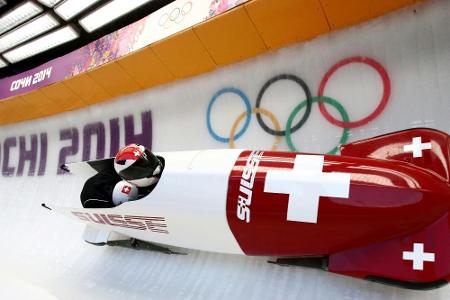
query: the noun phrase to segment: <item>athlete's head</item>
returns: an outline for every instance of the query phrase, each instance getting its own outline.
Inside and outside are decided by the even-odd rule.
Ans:
[[[115,206],[117,206],[125,202],[136,200],[138,196],[138,188],[132,184],[124,180],[122,180],[117,183],[114,188],[112,194],[112,200]]]
[[[121,149],[117,154],[114,161],[114,167],[119,176],[123,179],[139,187],[144,187],[149,186],[157,182],[162,169],[162,165],[159,159],[151,152],[142,145],[134,144],[130,144]]]

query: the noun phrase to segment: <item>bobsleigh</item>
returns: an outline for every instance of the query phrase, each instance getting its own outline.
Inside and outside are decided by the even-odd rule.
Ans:
[[[428,289],[440,287],[450,281],[450,169],[450,137],[446,133],[430,129],[410,129],[342,145],[340,156],[285,152],[237,150],[233,149],[155,153],[164,159],[164,168],[161,178],[152,192],[142,199],[125,203],[114,208],[100,209],[69,208],[43,204],[47,208],[87,224],[84,237],[87,242],[98,245],[113,245],[120,241],[145,241],[156,248],[175,247],[234,254],[271,257],[276,264],[318,267],[330,272],[413,289]],[[66,164],[62,168],[74,174],[89,176],[107,168],[113,168],[113,158],[101,160]]]

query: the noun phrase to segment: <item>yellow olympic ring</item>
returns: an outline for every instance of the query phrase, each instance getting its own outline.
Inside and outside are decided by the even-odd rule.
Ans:
[[[242,112],[237,118],[234,122],[231,128],[230,133],[229,141],[229,145],[230,149],[235,147],[234,142],[235,133],[238,125],[247,115],[247,112]],[[266,116],[270,119],[274,126],[277,131],[281,130],[281,128],[280,124],[274,115],[269,111],[263,108],[253,108],[252,111],[254,113],[258,113],[262,114]],[[275,136],[275,141],[272,146],[271,150],[274,151],[277,149],[281,141],[282,136]]]

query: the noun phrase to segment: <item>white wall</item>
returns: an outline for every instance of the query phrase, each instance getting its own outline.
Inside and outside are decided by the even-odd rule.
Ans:
[[[12,176],[0,177],[1,196],[0,223],[0,263],[3,276],[9,272],[34,286],[40,286],[59,298],[76,300],[81,295],[91,298],[122,298],[126,293],[128,298],[222,298],[226,296],[250,299],[298,298],[304,295],[312,299],[336,297],[376,299],[397,298],[426,299],[447,298],[450,294],[450,288],[421,293],[400,290],[310,270],[283,268],[267,264],[264,259],[229,256],[195,252],[190,256],[175,257],[124,250],[96,248],[81,242],[82,226],[52,215],[40,207],[40,202],[51,202],[66,205],[78,205],[78,192],[83,182],[82,178],[56,175],[61,149],[71,144],[71,140],[61,139],[60,130],[75,127],[80,136],[77,154],[66,157],[70,161],[82,160],[83,148],[92,147],[90,158],[94,158],[96,143],[83,143],[83,128],[89,123],[102,122],[105,128],[105,157],[112,153],[109,119],[119,118],[120,146],[126,142],[124,116],[133,115],[136,135],[143,131],[148,135],[141,140],[151,141],[153,150],[160,151],[229,147],[214,139],[207,131],[206,116],[208,104],[215,93],[224,87],[236,87],[247,95],[253,108],[259,90],[268,79],[284,72],[302,77],[315,97],[322,77],[333,64],[347,57],[364,56],[378,61],[388,73],[392,90],[386,108],[369,124],[350,130],[349,141],[411,127],[430,127],[450,132],[450,0],[436,0],[427,2],[352,28],[323,36],[309,42],[292,46],[207,74],[124,97],[115,101],[41,120],[0,127],[0,170],[4,170],[5,142],[10,137],[16,138],[17,146],[11,148],[8,163]],[[352,64],[338,70],[331,78],[325,90],[327,96],[335,98],[346,108],[351,120],[357,120],[373,111],[382,95],[382,82],[374,69],[362,64]],[[314,103],[309,120],[292,138],[300,151],[325,152],[337,145],[342,130],[326,121]],[[306,95],[290,81],[274,83],[262,99],[263,107],[270,110],[284,127],[290,112]],[[227,136],[235,119],[245,108],[238,97],[228,94],[218,99],[211,112],[212,125],[219,135]],[[26,149],[30,149],[30,135],[46,133],[47,141],[46,169],[37,177],[42,146],[38,141],[35,151],[37,165],[32,176],[27,176],[30,162],[26,160],[23,177],[16,176],[20,157],[19,136],[25,136]],[[268,149],[275,138],[263,131],[252,114],[248,130],[236,143],[237,147]],[[152,129],[141,127],[141,112],[151,111]],[[289,150],[284,138],[277,149]]]

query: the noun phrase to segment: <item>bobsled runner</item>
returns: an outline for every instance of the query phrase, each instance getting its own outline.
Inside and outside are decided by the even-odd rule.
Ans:
[[[446,133],[430,129],[410,129],[355,142],[341,146],[341,156],[285,152],[237,150],[213,150],[155,153],[164,159],[164,169],[160,179],[153,191],[142,199],[128,202],[113,208],[100,209],[68,208],[46,204],[46,207],[87,224],[84,239],[90,243],[101,245],[127,240],[129,245],[148,241],[153,249],[172,252],[165,247],[175,247],[234,254],[273,257],[273,262],[282,265],[316,266],[331,272],[414,289],[429,289],[442,286],[450,280],[450,172],[449,168],[450,138]],[[63,168],[72,173],[86,176],[114,166],[112,159],[65,164]]]

